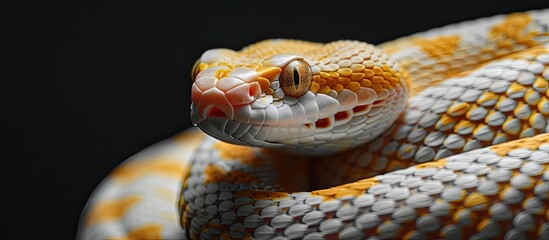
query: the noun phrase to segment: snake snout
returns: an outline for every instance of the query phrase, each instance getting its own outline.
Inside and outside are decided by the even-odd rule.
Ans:
[[[213,77],[204,77],[194,81],[192,89],[192,98],[193,108],[192,119],[194,123],[199,123],[208,118],[215,117],[221,117],[233,120],[235,117],[235,109],[239,106],[250,104],[260,97],[261,92],[260,85],[256,82],[247,83],[235,78],[230,78],[226,77],[219,80]]]

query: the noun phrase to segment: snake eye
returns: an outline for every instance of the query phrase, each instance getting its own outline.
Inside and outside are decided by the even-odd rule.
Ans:
[[[191,78],[194,83],[196,77],[200,71],[199,67],[200,61],[201,60],[197,60],[194,64],[191,71]]]
[[[289,96],[297,98],[301,96],[306,93],[309,89],[312,83],[312,71],[308,64],[301,60],[294,60],[288,64],[283,68],[279,79],[280,85],[284,93]]]

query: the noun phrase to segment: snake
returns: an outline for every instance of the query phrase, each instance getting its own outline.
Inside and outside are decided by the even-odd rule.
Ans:
[[[350,40],[319,43],[288,39],[271,39],[252,44],[238,51],[227,49],[212,49],[204,52],[192,68],[191,117],[194,127],[137,153],[112,171],[92,194],[82,213],[77,235],[80,239],[549,239],[549,98],[549,9],[487,17],[437,28],[377,45]]]

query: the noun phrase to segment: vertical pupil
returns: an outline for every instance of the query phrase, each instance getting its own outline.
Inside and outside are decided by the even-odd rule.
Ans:
[[[300,80],[299,73],[296,67],[294,67],[293,71],[293,75],[294,87],[297,89],[299,85]]]

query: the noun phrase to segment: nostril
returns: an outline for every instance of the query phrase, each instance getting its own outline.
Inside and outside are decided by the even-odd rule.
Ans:
[[[208,116],[215,117],[226,117],[226,114],[218,108],[217,107],[213,107],[208,114]]]
[[[227,100],[233,105],[239,105],[248,104],[253,101],[260,97],[261,92],[259,84],[256,82],[252,82],[254,83],[247,84],[243,84],[234,88],[230,90],[225,93],[224,94]]]

